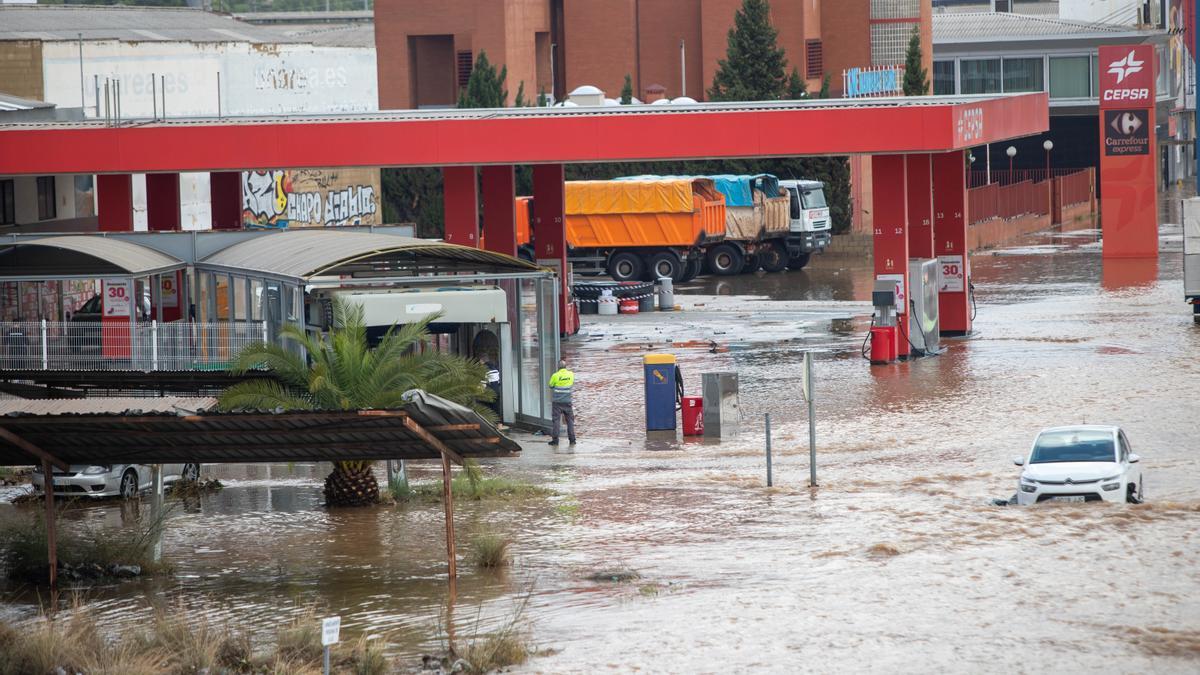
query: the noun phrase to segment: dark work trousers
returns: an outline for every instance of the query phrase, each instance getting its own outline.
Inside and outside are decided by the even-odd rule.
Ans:
[[[552,424],[552,440],[559,440],[561,429],[561,420],[564,416],[566,420],[568,438],[570,442],[575,442],[576,438],[575,432],[573,406],[571,403],[552,403],[553,426]]]

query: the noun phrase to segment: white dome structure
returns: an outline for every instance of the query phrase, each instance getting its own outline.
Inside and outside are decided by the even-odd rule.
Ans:
[[[568,100],[574,102],[580,106],[603,106],[605,98],[604,93],[601,89],[591,85],[581,85],[572,91],[568,96]]]
[[[685,96],[681,96],[671,100],[670,102],[673,104],[697,104],[698,102],[694,99],[690,97]]]
[[[671,99],[663,98],[654,101],[649,105],[669,105],[672,103]]]
[[[622,104],[616,99],[610,98],[605,98],[603,106],[618,106]]]
[[[554,104],[553,108],[554,107],[562,108],[567,107],[579,107],[577,103],[567,100]]]

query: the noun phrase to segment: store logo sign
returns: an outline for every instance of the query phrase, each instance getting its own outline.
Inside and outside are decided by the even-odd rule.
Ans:
[[[1154,98],[1154,49],[1152,45],[1099,47],[1099,56],[1102,66],[1100,74],[1100,100],[1102,108],[1139,108],[1151,105]]]
[[[1105,156],[1133,156],[1150,154],[1149,111],[1144,109],[1135,110],[1103,110],[1105,127],[1104,152]]]
[[[1125,57],[1117,61],[1110,63],[1108,73],[1117,75],[1117,84],[1122,83],[1128,76],[1142,71],[1143,61],[1135,59],[1135,51],[1131,49]]]

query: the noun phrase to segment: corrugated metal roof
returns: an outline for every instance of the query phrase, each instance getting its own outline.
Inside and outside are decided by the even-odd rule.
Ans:
[[[408,403],[400,410],[332,411],[215,411],[216,399],[192,398],[139,399],[135,398],[0,402],[0,427],[68,464],[138,463],[217,463],[402,459],[439,459],[439,442],[461,458],[516,456],[522,449],[472,410],[421,391],[407,393]],[[32,455],[6,439],[0,439],[0,465],[25,465],[37,461]]]
[[[318,43],[292,28],[255,25],[217,14],[189,8],[68,6],[34,6],[0,5],[0,40],[77,40],[81,34],[84,40],[119,40],[133,42],[160,41],[282,43]],[[373,31],[369,42],[363,42],[363,32],[349,31],[341,36],[342,46],[374,46]],[[338,39],[331,33],[330,40]]]
[[[531,263],[493,252],[428,240],[372,233],[339,231],[335,229],[313,229],[280,232],[242,242],[219,251],[196,264],[197,269],[217,267],[229,270],[255,272],[301,280],[322,274],[332,273],[342,265],[387,257],[404,259],[411,258],[434,264],[439,262],[472,264],[513,272],[532,272],[541,269]]]
[[[948,12],[934,14],[932,24],[934,45],[985,40],[989,41],[1035,39],[1055,39],[1101,37],[1123,34],[1154,36],[1163,32],[1148,30],[1141,31],[1127,26],[1060,19],[1052,16],[1036,16],[999,12]]]
[[[0,93],[0,111],[10,111],[29,110],[45,108],[54,108],[55,104],[33,99],[23,98],[2,93]]]
[[[86,274],[130,274],[141,275],[182,268],[186,265],[176,258],[150,248],[119,239],[94,235],[65,235],[20,240],[0,244],[0,276],[27,276],[38,274],[48,278]],[[82,259],[78,256],[48,255],[40,258],[36,253],[45,249],[54,249],[82,254]]]

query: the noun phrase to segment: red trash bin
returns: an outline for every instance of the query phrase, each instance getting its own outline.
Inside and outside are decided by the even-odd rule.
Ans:
[[[891,363],[897,359],[897,329],[893,326],[880,326],[870,328],[870,361],[872,365],[885,365]]]
[[[683,436],[698,436],[703,435],[703,398],[699,396],[684,396],[681,400],[681,411],[683,431]]]

